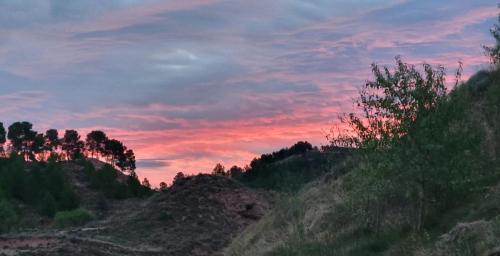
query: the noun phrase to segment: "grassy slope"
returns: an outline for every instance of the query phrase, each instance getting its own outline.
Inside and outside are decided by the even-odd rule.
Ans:
[[[335,179],[335,173],[331,173],[307,185],[294,195],[283,197],[280,203],[263,219],[240,234],[226,250],[226,255],[273,255],[277,256],[292,255],[460,255],[493,255],[500,241],[500,186],[492,186],[480,192],[463,199],[463,202],[444,212],[436,215],[436,223],[420,232],[411,232],[404,230],[394,230],[376,235],[362,227],[359,222],[346,212],[344,201],[348,200],[342,186],[343,177]],[[481,124],[483,137],[481,146],[487,156],[495,161],[499,157],[500,145],[500,70],[490,72],[481,72],[453,92],[452,104],[468,109],[462,120],[473,120]]]

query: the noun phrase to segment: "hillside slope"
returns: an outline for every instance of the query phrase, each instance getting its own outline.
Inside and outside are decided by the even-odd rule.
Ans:
[[[344,163],[350,170],[345,173],[334,171],[307,185],[295,194],[282,198],[271,212],[258,222],[244,230],[225,251],[227,256],[246,255],[288,255],[437,255],[500,255],[500,190],[499,166],[500,152],[500,70],[480,72],[450,93],[445,104],[429,117],[429,121],[418,128],[415,134],[432,134],[434,139],[427,150],[434,153],[424,160],[427,175],[433,175],[438,182],[443,173],[456,180],[451,183],[438,184],[443,192],[436,191],[437,197],[429,202],[422,229],[414,229],[406,223],[412,223],[410,218],[416,214],[412,204],[405,202],[408,189],[401,178],[411,179],[413,174],[404,169],[408,162],[397,163],[398,157],[386,155],[387,159],[368,158],[364,160],[350,158]],[[402,167],[395,172],[398,183],[380,182],[366,175],[370,168],[387,168]],[[461,195],[455,198],[443,196],[445,192],[451,195]],[[421,163],[416,159],[413,164]]]
[[[83,169],[74,164],[66,164],[65,168],[78,192],[83,197],[82,206],[91,210],[98,218],[84,226],[58,229],[52,226],[45,226],[38,229],[21,232],[15,232],[0,236],[0,255],[15,255],[215,255],[230,242],[231,238],[245,227],[261,218],[269,207],[268,199],[265,194],[249,189],[226,177],[201,175],[184,178],[165,191],[155,193],[147,199],[134,198],[123,200],[107,200],[107,212],[102,212],[92,201],[100,197],[99,193],[88,189],[86,182],[79,174]]]

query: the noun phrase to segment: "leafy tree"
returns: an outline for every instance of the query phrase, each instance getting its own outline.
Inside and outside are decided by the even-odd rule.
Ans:
[[[57,207],[61,210],[72,210],[78,208],[79,204],[79,199],[77,195],[74,191],[69,184],[66,184],[61,192],[59,203],[59,207]]]
[[[500,64],[500,16],[499,14],[498,19],[499,23],[494,25],[494,26],[490,31],[495,40],[496,44],[493,46],[483,46],[484,49],[487,56],[490,57],[491,62],[496,65]]]
[[[30,152],[31,152],[29,156],[31,161],[35,161],[37,160],[36,156],[40,156],[41,154],[41,160],[45,160],[44,151],[45,147],[44,142],[45,144],[44,135],[42,134],[36,134],[30,147]]]
[[[430,64],[423,64],[423,73],[419,72],[414,66],[403,62],[400,57],[396,57],[396,67],[393,73],[386,67],[380,68],[377,64],[372,64],[372,71],[375,77],[374,81],[368,81],[360,93],[360,99],[356,102],[363,112],[361,116],[352,113],[342,119],[356,134],[352,137],[341,137],[333,138],[332,143],[338,146],[374,147],[381,148],[387,147],[391,140],[400,138],[408,134],[414,123],[426,116],[446,99],[445,72],[443,66],[438,66],[435,70]]]
[[[134,150],[126,150],[124,154],[120,154],[116,157],[118,157],[117,163],[116,164],[118,168],[124,172],[130,172],[135,171],[136,167],[136,164],[135,155],[133,151]]]
[[[243,176],[244,170],[242,168],[235,165],[230,168],[228,172],[229,176],[231,176],[233,178],[239,178],[242,174]]]
[[[44,144],[45,150],[52,153],[57,151],[61,143],[58,132],[56,129],[50,129],[46,131],[44,138]]]
[[[168,187],[167,183],[163,182],[162,182],[158,185],[160,185],[160,191],[164,191],[168,189]]]
[[[116,180],[118,176],[117,172],[116,171],[111,165],[107,164],[105,164],[101,169],[96,172],[96,176],[95,181],[97,183],[97,187],[105,189],[107,189],[111,188],[113,184]]]
[[[84,143],[80,140],[80,136],[76,130],[66,130],[63,139],[62,137],[61,146],[62,149],[65,153],[67,161],[68,160],[73,160],[78,158],[82,156],[84,148]]]
[[[19,153],[23,156],[25,160],[30,160],[32,153],[32,145],[34,141],[37,134],[36,132],[32,130],[33,125],[28,122],[14,122],[8,129],[8,134],[7,136],[11,143],[12,147],[12,152]]]
[[[119,141],[114,139],[111,139],[106,141],[105,148],[105,155],[113,166],[116,165],[118,160],[124,158],[124,152],[126,149],[122,142]]]
[[[49,192],[45,192],[42,197],[39,203],[38,207],[38,211],[41,215],[52,218],[55,214],[57,210],[57,204],[54,198]]]
[[[133,170],[129,175],[127,179],[127,184],[129,188],[130,193],[134,196],[140,196],[142,192],[142,189],[141,184],[137,175]]]
[[[144,178],[142,182],[142,186],[148,189],[151,189],[151,185],[148,179],[146,178]]]
[[[86,149],[91,153],[91,157],[93,158],[99,155],[103,155],[105,152],[105,148],[106,142],[108,139],[107,135],[102,131],[97,130],[89,133],[86,138]]]
[[[219,163],[217,163],[212,172],[213,175],[224,176],[226,175],[225,168],[224,166]]]
[[[183,172],[179,172],[174,176],[173,180],[173,184],[177,184],[186,178],[185,174]]]
[[[479,173],[474,174],[474,170],[488,169],[480,166],[486,161],[473,161],[469,156],[480,155],[480,129],[472,119],[468,120],[467,107],[458,101],[451,103],[447,100],[457,95],[456,91],[449,97],[446,93],[444,68],[440,67],[434,68],[427,64],[423,64],[423,71],[417,70],[414,66],[404,63],[397,56],[395,69],[392,73],[387,67],[381,68],[374,64],[372,69],[375,79],[367,82],[360,94],[360,98],[357,103],[361,110],[362,115],[350,114],[341,120],[350,127],[355,135],[342,135],[334,138],[332,142],[337,146],[353,146],[359,148],[358,153],[362,162],[345,182],[346,186],[353,189],[349,192],[359,206],[357,213],[375,231],[380,231],[387,215],[387,209],[398,207],[404,212],[407,225],[415,230],[420,230],[425,226],[427,217],[432,210],[439,211],[467,195],[473,183],[483,178]]]

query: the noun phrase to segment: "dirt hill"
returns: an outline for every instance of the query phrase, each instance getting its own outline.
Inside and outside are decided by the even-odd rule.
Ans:
[[[82,168],[76,164],[68,163],[64,167],[81,200],[81,205],[95,214],[98,218],[82,227],[63,229],[57,229],[49,225],[41,226],[37,229],[0,236],[0,255],[164,255],[219,255],[221,250],[244,228],[260,219],[269,207],[269,201],[264,193],[249,189],[226,177],[207,175],[199,175],[185,178],[166,190],[154,193],[151,197],[144,199],[139,198],[122,200],[105,199],[106,212],[99,205],[103,197],[99,192],[89,189],[87,183],[81,174]]]

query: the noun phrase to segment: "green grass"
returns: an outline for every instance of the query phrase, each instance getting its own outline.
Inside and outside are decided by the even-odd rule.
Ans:
[[[73,226],[78,226],[83,225],[88,222],[94,219],[94,216],[89,211],[79,208],[81,209],[77,209],[69,211],[64,211],[56,213],[55,217],[54,218],[54,225],[57,227],[61,228]]]

